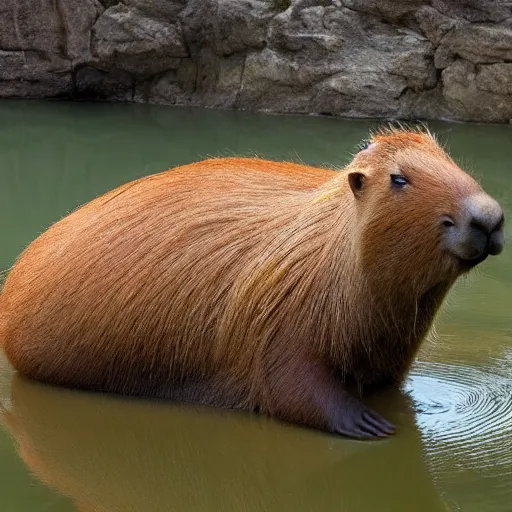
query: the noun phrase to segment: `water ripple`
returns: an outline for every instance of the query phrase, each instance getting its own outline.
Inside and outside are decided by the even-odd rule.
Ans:
[[[424,435],[426,451],[435,467],[444,472],[459,470],[475,470],[480,473],[492,471],[492,476],[503,478],[508,475],[512,477],[512,379],[486,370],[460,365],[421,362],[416,366],[406,386],[416,405],[418,424]]]

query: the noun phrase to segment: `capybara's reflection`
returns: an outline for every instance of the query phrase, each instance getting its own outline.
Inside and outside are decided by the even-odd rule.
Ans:
[[[378,398],[379,406],[402,427],[399,436],[373,443],[352,441],[277,422],[256,415],[165,403],[122,399],[49,387],[29,380],[16,374],[12,382],[11,405],[4,412],[4,422],[14,437],[21,457],[32,472],[46,485],[71,498],[77,509],[82,512],[237,511],[301,511],[346,510],[352,512],[373,510],[388,511],[446,510],[434,486],[423,457],[421,438],[414,423],[414,412],[407,395],[393,391]]]

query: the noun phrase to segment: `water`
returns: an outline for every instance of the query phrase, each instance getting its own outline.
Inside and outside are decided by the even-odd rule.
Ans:
[[[512,251],[506,250],[500,257],[487,260],[475,274],[454,288],[438,322],[438,340],[425,346],[403,392],[385,394],[374,406],[400,427],[396,437],[377,443],[352,442],[246,414],[93,395],[48,387],[20,378],[0,357],[0,399],[2,406],[0,437],[0,508],[9,512],[51,511],[110,512],[206,511],[283,512],[328,511],[512,511]],[[0,101],[0,268],[8,268],[23,248],[51,223],[101,193],[137,177],[210,156],[259,154],[266,157],[340,166],[346,163],[355,147],[375,122],[265,116],[240,113],[142,106]],[[512,176],[509,172],[512,155],[512,127],[430,123],[430,127],[446,141],[454,158],[480,178],[485,188],[500,200],[509,219],[512,215]]]

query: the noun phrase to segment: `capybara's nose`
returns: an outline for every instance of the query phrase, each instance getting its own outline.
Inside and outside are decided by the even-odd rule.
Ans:
[[[469,244],[473,243],[475,249],[479,254],[477,257],[486,252],[489,254],[494,255],[501,253],[504,247],[504,214],[502,209],[498,203],[488,195],[482,194],[470,197],[466,201],[466,206],[469,217]]]
[[[504,245],[504,215],[499,203],[485,193],[467,197],[463,202],[460,214],[454,223],[444,222],[447,232],[447,241],[448,249],[455,255],[465,262],[477,264],[482,261],[489,255],[496,255],[502,252]]]

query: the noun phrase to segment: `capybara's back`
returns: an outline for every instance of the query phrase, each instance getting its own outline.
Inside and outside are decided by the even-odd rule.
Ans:
[[[242,340],[233,335],[232,344],[224,351],[225,342],[217,336],[234,283],[255,264],[265,244],[269,244],[284,222],[281,218],[269,219],[268,209],[286,209],[292,218],[294,208],[287,207],[296,193],[303,193],[322,180],[329,171],[304,170],[298,166],[241,159],[223,159],[203,162],[146,178],[121,187],[95,200],[54,225],[30,245],[11,271],[2,294],[4,323],[0,332],[6,353],[15,367],[28,376],[56,384],[107,392],[192,399],[199,393],[201,401],[226,403],[235,406],[247,403],[247,381],[248,361],[252,356]],[[206,398],[212,385],[224,387],[229,396]],[[275,169],[271,180],[268,175],[269,163]]]
[[[344,170],[337,172],[293,164],[251,159],[215,159],[185,166],[129,183],[90,202],[48,229],[25,250],[9,273],[0,298],[0,341],[10,361],[23,374],[48,383],[96,391],[156,397],[261,411],[280,419],[363,439],[390,434],[395,428],[356,398],[361,392],[401,383],[443,299],[458,276],[503,248],[503,214],[498,204],[468,175],[459,169],[428,133],[391,131],[374,136],[369,147],[361,151]]]

